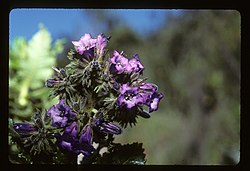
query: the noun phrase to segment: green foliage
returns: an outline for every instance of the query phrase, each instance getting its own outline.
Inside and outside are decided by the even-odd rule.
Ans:
[[[10,129],[9,150],[10,153],[9,158],[12,163],[34,163],[34,161],[38,161],[41,163],[47,163],[52,161],[52,158],[45,152],[52,152],[50,139],[48,142],[46,133],[41,128],[40,132],[35,132],[29,137],[22,137],[20,141],[25,142],[25,148],[15,141],[12,141],[20,138],[16,132],[12,129],[13,122],[26,121],[32,121],[36,122],[43,121],[39,115],[35,115],[34,118],[30,118],[36,109],[48,108],[57,102],[56,99],[51,99],[48,97],[49,91],[45,86],[45,80],[53,75],[53,70],[51,70],[51,66],[57,65],[56,56],[63,51],[63,47],[65,40],[57,40],[53,45],[51,36],[48,30],[42,25],[40,25],[39,31],[33,35],[32,39],[28,41],[22,37],[16,37],[10,46],[9,53],[9,115],[10,121],[9,125]],[[51,161],[44,161],[46,160],[51,160]]]
[[[31,40],[27,42],[25,38],[19,37],[15,38],[9,49],[10,58],[9,59],[9,94],[10,114],[13,117],[17,116],[20,118],[24,118],[28,119],[31,115],[32,111],[36,108],[48,107],[51,106],[51,102],[48,102],[47,94],[49,93],[49,90],[45,88],[44,84],[46,79],[53,75],[53,71],[51,70],[51,66],[56,65],[56,56],[62,52],[63,48],[64,40],[57,40],[52,46],[52,41],[51,36],[47,29],[41,24],[39,31],[33,36]]]
[[[12,163],[52,163],[53,161],[52,159],[53,153],[57,152],[56,146],[54,145],[52,141],[53,141],[52,134],[48,132],[54,128],[50,126],[50,119],[47,115],[47,111],[43,110],[44,111],[36,111],[33,115],[31,122],[28,124],[30,124],[38,129],[29,133],[30,134],[18,134],[13,127],[13,123],[14,124],[12,119],[9,120],[9,124],[10,136],[9,144],[13,146],[14,145],[16,146],[16,150],[10,150],[10,153],[9,158]]]

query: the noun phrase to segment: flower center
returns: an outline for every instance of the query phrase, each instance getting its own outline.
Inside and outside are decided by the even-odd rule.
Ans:
[[[135,95],[131,93],[126,93],[125,96],[125,100],[131,100]]]
[[[120,62],[118,62],[117,65],[119,67],[121,67],[122,66]]]

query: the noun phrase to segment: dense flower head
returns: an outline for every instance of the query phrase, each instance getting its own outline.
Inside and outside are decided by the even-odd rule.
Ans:
[[[143,82],[147,79],[141,79],[144,68],[141,62],[138,54],[134,54],[131,58],[127,58],[122,51],[120,54],[116,49],[110,58],[105,57],[107,51],[105,49],[109,40],[104,34],[100,34],[95,38],[86,33],[77,41],[71,41],[75,49],[68,54],[68,57],[72,62],[63,69],[59,69],[52,67],[57,73],[57,77],[48,79],[45,83],[47,87],[54,89],[53,95],[60,97],[59,102],[48,109],[47,114],[46,122],[42,122],[44,126],[51,121],[47,118],[51,118],[53,129],[49,126],[42,129],[36,125],[25,123],[15,123],[13,126],[14,130],[24,138],[29,135],[32,135],[35,131],[45,130],[45,132],[52,130],[52,134],[56,140],[55,145],[65,154],[69,154],[75,156],[82,154],[88,159],[82,161],[92,161],[102,147],[109,147],[113,140],[113,135],[118,135],[122,133],[122,127],[124,128],[129,124],[131,125],[136,123],[136,117],[140,116],[144,118],[151,118],[150,113],[157,110],[161,99],[163,98],[163,94],[158,92],[158,88],[155,84]],[[98,147],[95,149],[92,143],[98,143]]]
[[[67,124],[68,120],[73,119],[76,115],[70,108],[70,107],[64,104],[65,102],[64,98],[63,100],[62,98],[58,104],[53,106],[49,109],[47,114],[52,117],[52,126],[57,127],[65,127]]]

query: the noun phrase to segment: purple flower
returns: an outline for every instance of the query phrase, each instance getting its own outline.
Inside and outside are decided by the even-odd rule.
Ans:
[[[151,97],[149,103],[148,104],[149,108],[149,112],[152,112],[157,110],[158,108],[159,103],[162,98],[163,98],[163,94],[161,93],[155,92]]]
[[[80,138],[79,142],[82,143],[83,142],[89,144],[91,144],[92,138],[92,133],[91,128],[88,124],[85,129],[80,137]]]
[[[78,130],[77,132],[78,129],[76,120],[75,122],[72,122],[70,126],[69,124],[69,126],[65,128],[64,132],[72,136],[73,137],[77,137]]]
[[[97,127],[100,132],[114,134],[116,135],[121,134],[122,131],[120,127],[110,122],[105,121],[103,117],[99,118],[95,123],[96,128]]]
[[[142,83],[139,87],[139,89],[144,91],[145,92],[152,93],[152,94],[158,90],[158,88],[155,84],[147,83]]]
[[[93,153],[95,149],[92,145],[84,143],[76,143],[74,147],[74,151],[76,154],[80,154],[81,152],[84,156],[89,157],[92,153],[93,155]]]
[[[64,150],[67,151],[73,151],[73,147],[75,143],[75,140],[68,134],[63,134],[63,136],[58,135],[60,134],[55,134],[58,136],[56,136],[57,140],[57,144],[59,145],[59,149],[60,147],[64,152]]]
[[[143,65],[140,63],[140,60],[138,54],[135,54],[131,60],[129,60],[129,65],[127,67],[127,71],[130,72],[137,72],[141,74],[144,69]]]
[[[149,112],[157,111],[160,100],[163,98],[163,94],[162,93],[158,93],[157,90],[158,89],[156,85],[148,83],[144,83],[139,86],[130,87],[128,84],[123,84],[120,88],[120,94],[117,99],[117,104],[121,107],[125,106],[128,109],[130,109],[136,106],[141,105],[147,105],[149,108]],[[141,113],[142,116],[149,117],[147,114],[148,113]]]
[[[141,95],[143,99],[143,103],[149,107],[149,112],[152,112],[157,110],[158,108],[159,103],[162,98],[163,98],[163,94],[157,92],[158,88],[156,85],[149,83],[143,83],[143,84],[139,86],[140,91],[141,91],[140,95]]]
[[[74,45],[78,53],[82,55],[82,53],[83,55],[85,51],[89,50],[94,47],[96,46],[97,39],[92,39],[91,35],[89,34],[85,34],[85,35],[81,37],[79,41],[72,41],[73,45]]]
[[[66,126],[69,119],[73,119],[76,115],[70,108],[70,107],[64,104],[65,100],[63,99],[61,99],[59,103],[59,104],[53,106],[49,109],[47,114],[52,117],[52,126],[56,127],[56,126],[60,127],[64,127]]]
[[[103,54],[103,49],[106,47],[107,43],[107,38],[102,34],[100,35],[98,35],[97,38],[97,44],[96,42],[97,52],[98,56],[102,56]]]
[[[127,67],[129,64],[129,60],[125,57],[121,54],[123,53],[120,54],[116,51],[113,52],[113,56],[111,59],[110,57],[111,69],[114,68],[115,71],[110,71],[113,72],[117,72],[115,73],[120,74],[126,71],[127,71]]]
[[[122,132],[120,127],[110,122],[104,122],[100,127],[100,131],[106,133],[114,134],[117,135],[122,133],[120,132]]]
[[[130,109],[143,101],[142,97],[139,95],[137,94],[139,94],[138,89],[139,91],[139,87],[131,87],[126,84],[123,84],[120,88],[120,94],[117,100],[118,105],[121,106],[126,106],[126,108]]]
[[[16,132],[20,135],[24,136],[29,135],[38,130],[38,129],[35,125],[28,123],[14,123],[13,127]]]
[[[91,144],[83,143],[85,142],[80,143],[80,142],[77,138],[72,136],[69,134],[64,132],[62,135],[61,135],[57,133],[56,132],[55,136],[57,140],[57,142],[56,142],[59,147],[63,152],[67,152],[72,153],[77,155],[81,153],[86,156],[90,156],[93,152],[95,150],[93,146]]]

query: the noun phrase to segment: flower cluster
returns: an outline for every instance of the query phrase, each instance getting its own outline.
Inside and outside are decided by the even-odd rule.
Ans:
[[[90,156],[93,152],[95,150],[92,144],[93,129],[97,129],[100,132],[112,134],[116,134],[116,135],[121,133],[121,128],[114,124],[110,122],[105,121],[103,117],[101,117],[84,126],[84,128],[80,131],[79,129],[80,127],[78,123],[79,122],[76,118],[77,114],[70,109],[69,106],[65,105],[65,100],[61,99],[59,103],[59,104],[53,106],[49,109],[47,114],[52,118],[52,126],[54,127],[63,128],[63,132],[61,136],[59,133],[54,134],[57,140],[57,144],[62,151],[66,151],[72,153],[77,154],[77,155],[81,153],[86,156]]]
[[[65,105],[65,100],[63,99],[61,99],[59,103],[59,104],[52,106],[48,111],[48,115],[52,117],[52,126],[64,127],[66,126],[68,121],[74,119],[76,117],[76,113],[73,112],[69,107],[70,106]]]
[[[145,118],[149,118],[152,112],[157,110],[161,99],[163,98],[163,94],[158,92],[158,87],[154,84],[145,82],[146,78],[141,78],[145,69],[141,62],[138,54],[134,54],[131,59],[127,58],[122,51],[120,54],[116,49],[110,58],[106,57],[107,52],[106,47],[109,40],[104,34],[100,34],[96,38],[92,38],[90,34],[86,34],[77,41],[72,41],[74,48],[67,54],[70,62],[66,67],[61,69],[53,68],[56,72],[55,76],[47,80],[45,85],[52,90],[51,96],[59,97],[59,102],[47,110],[46,115],[49,119],[48,125],[40,129],[54,138],[54,143],[62,153],[76,156],[83,153],[86,162],[97,162],[95,158],[100,157],[99,152],[101,148],[106,147],[111,151],[114,145],[113,140],[113,135],[118,135],[122,133],[122,128],[126,128],[127,124],[135,125],[137,116]],[[37,131],[37,127],[30,124],[22,124],[16,123],[14,126],[15,131],[21,135],[25,135],[29,136],[32,132]],[[136,144],[132,147],[139,148]],[[94,147],[94,143],[99,144]]]

